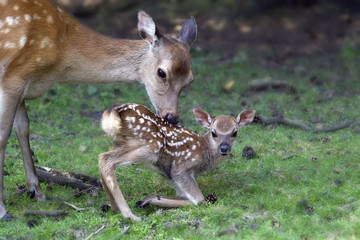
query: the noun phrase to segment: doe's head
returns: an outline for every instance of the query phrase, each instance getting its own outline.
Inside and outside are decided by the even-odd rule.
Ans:
[[[157,114],[170,123],[176,125],[179,119],[178,114],[178,99],[181,92],[193,79],[193,75],[191,71],[191,61],[189,49],[197,35],[197,25],[193,16],[185,22],[178,34],[177,39],[160,33],[153,20],[149,15],[142,11],[138,12],[138,31],[140,35],[149,45],[149,51],[140,68],[141,80],[144,84],[150,99],[156,110]]]
[[[197,108],[193,109],[193,111],[195,118],[200,125],[208,129],[211,133],[210,141],[213,147],[217,149],[218,153],[222,155],[226,155],[230,153],[235,140],[238,134],[237,133],[239,128],[248,124],[252,122],[255,115],[256,110],[245,110],[239,113],[236,118],[230,116],[224,115],[220,115],[215,117],[211,117],[207,112]]]

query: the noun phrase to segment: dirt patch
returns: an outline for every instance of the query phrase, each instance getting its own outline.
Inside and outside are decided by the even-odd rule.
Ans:
[[[196,3],[186,0],[181,2],[175,1],[171,4],[161,1],[148,1],[144,2],[136,1],[132,4],[116,1],[102,8],[94,15],[79,17],[82,22],[94,29],[115,37],[138,39],[136,14],[139,9],[143,9],[151,14],[160,30],[167,33],[177,33],[185,19],[192,15],[196,18],[199,33],[193,48],[205,52],[217,52],[229,59],[240,52],[247,51],[250,58],[262,64],[271,66],[280,64],[287,59],[302,56],[312,56],[337,51],[347,38],[360,34],[360,18],[359,9],[356,4],[344,3],[336,1],[312,1],[308,4],[304,1],[226,1],[200,1]]]

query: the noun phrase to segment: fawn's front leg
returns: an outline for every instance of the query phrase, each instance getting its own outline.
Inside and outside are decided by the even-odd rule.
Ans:
[[[128,205],[121,191],[117,182],[115,174],[115,170],[117,167],[131,164],[140,162],[143,155],[144,155],[144,151],[148,151],[147,147],[143,146],[126,152],[123,148],[120,147],[116,149],[110,151],[99,155],[99,165],[100,177],[103,187],[106,192],[109,199],[110,199],[111,207],[113,211],[120,210],[124,217],[133,221],[140,221],[141,219],[133,214]]]
[[[140,207],[144,207],[150,205],[154,205],[162,207],[181,207],[199,203],[200,202],[204,201],[204,197],[193,175],[189,174],[179,177],[175,177],[171,180],[174,186],[180,196],[178,197],[171,197],[155,196],[147,197],[140,205]]]

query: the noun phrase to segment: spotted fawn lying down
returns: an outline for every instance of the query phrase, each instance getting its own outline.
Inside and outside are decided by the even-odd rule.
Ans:
[[[124,217],[136,221],[141,219],[134,215],[128,206],[120,189],[115,176],[115,169],[120,166],[132,164],[145,163],[168,180],[176,191],[177,197],[150,196],[142,202],[141,206],[154,205],[165,207],[179,207],[192,204],[197,204],[205,199],[195,179],[198,174],[213,167],[224,159],[231,151],[239,128],[251,122],[255,114],[255,110],[244,110],[236,118],[224,115],[217,116],[213,118],[206,112],[200,109],[193,109],[194,116],[198,123],[210,130],[202,136],[182,127],[171,125],[142,105],[128,103],[117,107],[111,111],[104,111],[102,118],[102,128],[113,140],[113,148],[109,151],[99,155],[99,167],[102,184],[111,203],[112,211],[120,210]]]

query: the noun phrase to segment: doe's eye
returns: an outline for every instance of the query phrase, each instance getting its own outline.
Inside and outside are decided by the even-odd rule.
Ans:
[[[157,74],[161,79],[165,81],[166,79],[166,73],[160,68],[158,68],[157,73]]]
[[[215,138],[217,137],[217,135],[215,131],[212,131],[212,137]]]
[[[234,131],[231,136],[232,137],[237,137],[237,131]]]

